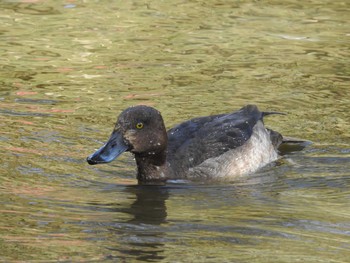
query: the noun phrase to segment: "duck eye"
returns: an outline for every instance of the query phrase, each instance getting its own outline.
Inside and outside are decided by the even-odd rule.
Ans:
[[[142,129],[144,125],[142,122],[140,122],[136,124],[136,128],[138,129]]]

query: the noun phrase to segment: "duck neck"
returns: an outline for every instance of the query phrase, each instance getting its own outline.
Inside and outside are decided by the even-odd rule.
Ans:
[[[135,153],[135,157],[137,165],[138,174],[137,175],[138,183],[141,185],[164,185],[167,178],[166,175],[168,171],[168,168],[166,160],[166,152],[161,152],[163,153],[158,153],[145,155]]]

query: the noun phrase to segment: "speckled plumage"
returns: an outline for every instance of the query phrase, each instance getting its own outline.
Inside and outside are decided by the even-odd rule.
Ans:
[[[245,174],[254,172],[261,167],[278,158],[277,149],[282,140],[282,136],[276,132],[265,128],[263,124],[263,117],[269,113],[260,112],[255,105],[247,105],[238,111],[227,114],[195,118],[177,125],[166,133],[162,117],[158,111],[151,107],[145,106],[137,106],[128,108],[120,114],[115,128],[109,141],[95,153],[88,157],[88,163],[93,164],[108,162],[120,155],[122,151],[130,151],[135,155],[138,171],[138,179],[140,184],[157,183],[163,182],[167,179],[175,179],[180,178],[200,180],[207,179],[230,179]],[[135,127],[143,126],[139,129]]]

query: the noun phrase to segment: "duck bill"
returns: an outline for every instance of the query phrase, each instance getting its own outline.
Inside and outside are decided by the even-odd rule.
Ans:
[[[128,150],[128,146],[127,145],[124,141],[122,134],[117,130],[112,133],[112,134],[107,143],[100,148],[94,153],[87,157],[87,162],[91,165],[99,164],[104,163],[108,163],[114,160],[115,159],[124,152]]]

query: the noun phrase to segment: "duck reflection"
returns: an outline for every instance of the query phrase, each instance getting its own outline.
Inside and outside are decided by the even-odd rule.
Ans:
[[[132,205],[130,207],[128,213],[134,217],[134,218],[129,221],[135,224],[144,224],[159,225],[166,222],[167,213],[165,201],[168,199],[169,195],[168,189],[166,187],[152,186],[137,186],[133,187],[128,187],[127,191],[135,194],[136,198]]]
[[[123,213],[131,214],[132,218],[126,222],[114,224],[115,228],[110,229],[118,235],[119,243],[118,248],[113,248],[110,250],[115,250],[122,254],[122,258],[129,259],[135,259],[143,261],[152,261],[165,258],[161,255],[164,250],[165,233],[162,224],[166,223],[167,214],[166,201],[169,196],[168,188],[159,186],[130,186],[124,190],[130,194],[135,195],[135,199],[129,208],[123,208]],[[122,242],[123,246],[119,246]]]

